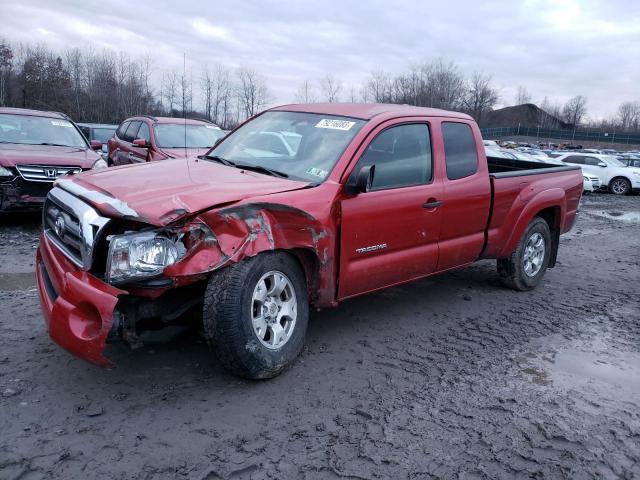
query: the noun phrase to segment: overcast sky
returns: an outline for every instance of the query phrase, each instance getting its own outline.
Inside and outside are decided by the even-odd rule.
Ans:
[[[44,43],[57,50],[88,46],[126,51],[133,57],[151,53],[156,74],[172,68],[181,70],[183,51],[187,57],[187,70],[198,78],[202,66],[220,63],[233,67],[242,65],[252,67],[267,77],[274,104],[292,102],[299,84],[306,79],[316,81],[328,72],[344,82],[345,89],[362,84],[370,72],[381,69],[394,73],[403,72],[411,62],[431,61],[440,57],[453,61],[467,74],[477,71],[491,74],[505,104],[513,104],[517,85],[524,85],[538,104],[544,96],[562,102],[577,94],[588,96],[588,115],[595,118],[612,115],[621,101],[640,100],[640,0],[579,1],[575,0],[447,1],[438,2],[385,0],[263,1],[150,1],[0,0],[1,35],[11,42]]]

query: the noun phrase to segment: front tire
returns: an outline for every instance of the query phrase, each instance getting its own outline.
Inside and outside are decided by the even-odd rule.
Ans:
[[[536,216],[530,223],[521,238],[516,249],[509,258],[498,259],[497,264],[498,272],[502,282],[507,287],[520,291],[527,291],[533,289],[539,284],[547,269],[550,257],[552,244],[550,230],[546,220]]]
[[[304,274],[296,259],[285,252],[268,252],[248,259],[213,274],[209,280],[205,295],[203,319],[206,336],[213,351],[224,368],[234,374],[248,379],[263,379],[275,377],[290,365],[299,354],[303,346],[309,317],[308,295]]]
[[[625,178],[619,177],[611,180],[609,187],[610,192],[616,195],[624,195],[628,194],[631,189],[631,183]]]

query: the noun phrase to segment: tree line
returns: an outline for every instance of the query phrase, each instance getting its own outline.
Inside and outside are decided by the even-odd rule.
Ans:
[[[43,45],[12,45],[0,39],[0,105],[61,111],[78,121],[118,123],[128,116],[139,114],[198,117],[208,119],[224,128],[230,128],[265,108],[272,99],[266,77],[249,67],[231,68],[223,65],[205,66],[197,73],[174,70],[159,72],[150,54],[135,59],[122,52],[76,48],[57,53]],[[330,73],[315,81],[307,79],[301,82],[292,100],[303,103],[326,102],[370,102],[406,104],[460,111],[470,114],[481,125],[500,102],[501,92],[490,75],[480,72],[466,76],[455,63],[440,59],[410,66],[407,71],[397,74],[380,71],[372,72],[359,85],[347,85]],[[640,132],[640,101],[624,101],[610,118],[594,122],[587,119],[587,98],[578,94],[563,104],[544,98],[537,104],[544,112],[570,125],[599,127],[632,132]],[[514,100],[516,105],[531,103],[533,99],[525,87],[519,86]],[[545,116],[540,123],[549,122],[549,117]]]

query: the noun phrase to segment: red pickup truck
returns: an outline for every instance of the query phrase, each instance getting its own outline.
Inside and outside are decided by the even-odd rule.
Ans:
[[[505,284],[520,291],[534,288],[556,260],[560,235],[573,227],[584,183],[578,167],[539,164],[486,157],[479,129],[471,117],[460,113],[397,105],[315,104],[279,106],[255,116],[219,141],[206,155],[182,161],[150,163],[86,173],[58,181],[45,202],[43,232],[37,254],[39,296],[50,336],[66,350],[97,365],[112,366],[104,351],[107,342],[124,340],[133,345],[139,344],[141,332],[192,320],[203,322],[204,333],[220,362],[233,373],[250,378],[269,378],[278,374],[298,355],[303,345],[310,309],[336,306],[341,300],[467,265],[479,259],[496,258],[498,272]]]

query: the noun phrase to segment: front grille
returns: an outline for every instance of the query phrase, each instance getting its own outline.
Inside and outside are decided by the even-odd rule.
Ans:
[[[92,263],[94,246],[102,230],[110,220],[101,216],[89,205],[59,187],[54,187],[49,193],[45,202],[43,210],[43,229],[48,238],[73,262],[84,270],[90,270]]]
[[[82,264],[82,236],[80,222],[78,218],[73,212],[69,211],[63,206],[56,204],[51,198],[47,198],[44,208],[43,215],[43,227],[49,234],[50,238],[54,239],[56,243],[64,245],[64,250],[76,264]]]
[[[79,173],[83,170],[79,167],[69,166],[30,165],[26,164],[18,164],[16,167],[20,176],[26,180],[36,182],[51,182],[66,175]]]

